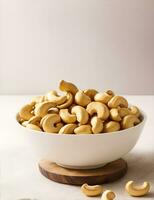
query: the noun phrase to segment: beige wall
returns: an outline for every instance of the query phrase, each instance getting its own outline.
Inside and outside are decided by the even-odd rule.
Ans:
[[[154,0],[0,0],[0,47],[2,58],[0,62],[0,93],[41,93],[57,86],[59,79],[65,79],[74,81],[81,87],[94,87],[101,89],[112,88],[120,93],[129,94],[154,94]]]

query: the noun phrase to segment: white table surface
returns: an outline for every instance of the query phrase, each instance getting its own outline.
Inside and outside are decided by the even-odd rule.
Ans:
[[[44,200],[83,200],[94,199],[92,200],[100,199],[100,197],[94,198],[89,198],[84,196],[80,191],[80,187],[61,184],[56,183],[49,180],[41,175],[38,170],[37,165],[35,161],[35,157],[32,150],[28,145],[27,141],[22,141],[19,136],[20,133],[17,131],[16,124],[14,118],[15,114],[21,106],[30,100],[31,96],[0,96],[0,200],[15,200],[24,198],[28,200],[29,199]],[[134,180],[140,183],[146,180],[150,181],[152,187],[151,192],[148,196],[146,196],[139,199],[150,200],[154,199],[154,96],[127,96],[127,98],[131,104],[137,105],[143,109],[147,115],[148,118],[144,129],[142,135],[134,149],[125,157],[128,163],[128,171],[125,177],[113,183],[108,184],[104,184],[104,188],[113,190],[117,195],[116,200],[132,200],[137,198],[132,197],[128,196],[124,189],[125,183],[129,180]]]

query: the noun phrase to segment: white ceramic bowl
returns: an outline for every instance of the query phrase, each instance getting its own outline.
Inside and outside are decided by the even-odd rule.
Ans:
[[[20,129],[20,135],[22,131],[26,140],[28,139],[32,144],[36,151],[37,151],[38,159],[47,159],[65,167],[70,168],[82,169],[95,168],[102,166],[107,163],[115,160],[120,158],[129,152],[135,145],[140,135],[146,120],[145,114],[144,113],[142,122],[134,127],[123,130],[117,132],[98,134],[89,134],[75,135],[59,134],[40,132],[29,129],[22,126],[18,122]]]

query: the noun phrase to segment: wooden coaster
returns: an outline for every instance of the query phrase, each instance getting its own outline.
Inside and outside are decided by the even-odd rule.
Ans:
[[[100,184],[114,181],[124,176],[127,171],[127,163],[123,159],[119,159],[117,160],[112,162],[102,167],[95,169],[86,169],[82,170],[70,169],[64,168],[58,165],[47,160],[41,160],[39,163],[39,169],[42,174],[49,179],[60,183],[74,185],[81,185],[85,183],[91,184],[92,185],[96,184]]]

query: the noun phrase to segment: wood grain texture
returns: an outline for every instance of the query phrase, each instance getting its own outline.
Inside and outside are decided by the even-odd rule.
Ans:
[[[60,183],[74,185],[81,185],[85,183],[92,184],[90,185],[96,184],[100,184],[105,183],[112,182],[124,176],[127,171],[127,163],[123,159],[119,159],[117,160],[112,162],[100,168],[94,169],[87,169],[81,170],[62,168],[64,167],[58,166],[58,165],[47,160],[41,160],[39,163],[39,169],[42,174],[49,179]]]

